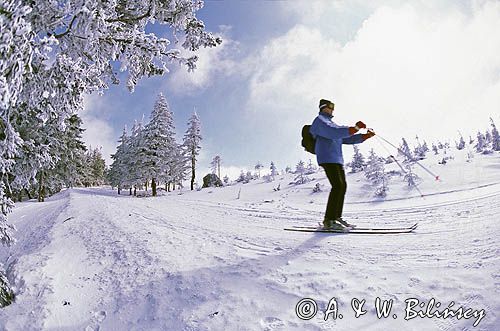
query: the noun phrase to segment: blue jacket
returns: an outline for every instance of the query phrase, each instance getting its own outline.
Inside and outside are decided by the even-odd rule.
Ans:
[[[357,144],[363,142],[362,134],[349,135],[348,126],[340,126],[331,121],[332,116],[320,111],[319,115],[315,119],[312,124],[310,130],[311,135],[316,139],[315,151],[318,164],[330,163],[334,163],[343,165],[344,163],[342,149],[342,144]]]

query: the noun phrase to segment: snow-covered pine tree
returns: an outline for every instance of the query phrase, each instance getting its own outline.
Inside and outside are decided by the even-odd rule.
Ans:
[[[379,197],[385,197],[387,193],[388,189],[387,183],[388,177],[385,171],[385,165],[382,157],[377,156],[373,149],[371,149],[364,172],[365,172],[365,176],[371,183],[376,184],[375,195]]]
[[[421,160],[425,159],[426,155],[426,154],[429,150],[429,149],[425,140],[424,141],[423,143],[420,142],[417,135],[416,139],[418,144],[415,148],[414,153],[415,158]]]
[[[220,179],[220,173],[221,161],[222,163],[221,158],[219,155],[216,155],[212,160],[210,166],[211,164],[211,169],[213,174],[217,174]]]
[[[313,164],[311,158],[310,160],[309,158],[308,163],[306,170],[306,174],[312,174],[316,172],[317,171],[317,167]]]
[[[243,170],[241,170],[240,173],[239,177],[236,180],[236,182],[241,182],[245,183],[246,181],[246,176]]]
[[[438,155],[439,153],[438,147],[433,143],[432,146],[432,150],[433,150],[435,155]]]
[[[404,137],[403,139],[402,137],[402,143],[399,148],[398,153],[399,155],[404,157],[404,161],[402,162],[412,162],[414,159],[408,144]]]
[[[188,128],[185,134],[183,143],[186,149],[186,154],[189,159],[191,166],[191,190],[194,190],[194,183],[196,175],[195,168],[196,170],[196,157],[198,156],[201,149],[201,145],[200,144],[202,139],[201,132],[201,122],[195,110],[188,122]]]
[[[295,180],[295,184],[303,184],[308,182],[309,180],[307,176],[306,175],[306,169],[305,164],[301,159],[296,166],[295,172],[296,176],[294,180]]]
[[[89,163],[91,171],[90,170],[91,176],[91,186],[99,186],[105,184],[105,161],[102,155],[102,148],[100,147],[89,150],[88,154],[90,163]]]
[[[247,183],[254,179],[254,177],[251,172],[252,171],[247,171],[247,173],[245,175],[245,183]]]
[[[456,145],[457,150],[461,150],[465,148],[465,141],[461,133],[459,133],[460,137],[459,141],[455,143]]]
[[[139,158],[142,162],[142,177],[143,181],[151,180],[152,195],[157,196],[157,186],[161,178],[168,180],[166,173],[170,173],[174,170],[173,163],[178,161],[178,147],[175,141],[175,135],[172,112],[170,110],[166,99],[161,92],[157,98],[149,122],[142,131],[142,141],[141,148],[139,152]]]
[[[270,174],[273,180],[274,180],[275,177],[279,174],[275,165],[273,161],[271,161],[270,168]]]
[[[356,173],[362,171],[363,171],[366,166],[366,163],[364,157],[360,151],[358,146],[354,145],[353,144],[354,152],[353,158],[349,165],[352,173]]]
[[[292,172],[292,170],[290,166],[286,166],[285,171],[286,175],[287,174]]]
[[[254,168],[256,172],[256,178],[260,178],[260,172],[263,167],[264,169],[264,167],[260,161],[258,161]]]
[[[134,195],[136,195],[136,191],[141,188],[144,183],[146,177],[142,165],[143,160],[141,159],[142,155],[143,145],[143,133],[142,135],[143,128],[142,121],[135,121],[132,130],[128,145],[126,161],[128,172],[125,178],[125,184],[129,187],[131,192],[133,191]]]
[[[480,132],[478,130],[477,137],[477,143],[476,141],[475,149],[477,153],[482,153],[485,147],[485,140],[484,135]]]
[[[495,124],[492,118],[490,116],[490,122],[492,129],[491,128],[492,142],[492,147],[493,151],[500,151],[500,136]]]
[[[408,186],[416,186],[416,182],[419,178],[419,176],[412,171],[412,168],[410,164],[406,165],[406,173],[403,179],[406,183],[407,181]]]
[[[223,178],[223,183],[226,185],[230,184],[229,183],[229,178],[226,174]]]
[[[110,167],[108,179],[113,187],[117,187],[118,194],[121,194],[121,189],[126,187],[125,183],[128,170],[127,165],[128,167],[127,161],[129,138],[127,134],[127,129],[128,128],[124,127],[122,134],[118,142],[117,150],[115,154],[111,155],[113,162]]]
[[[172,152],[172,160],[169,164],[170,169],[169,174],[171,178],[171,183],[175,191],[176,185],[182,188],[182,182],[187,179],[188,174],[191,169],[191,158],[186,150],[185,146],[181,145],[177,145]],[[169,183],[166,183],[167,190],[169,190]]]

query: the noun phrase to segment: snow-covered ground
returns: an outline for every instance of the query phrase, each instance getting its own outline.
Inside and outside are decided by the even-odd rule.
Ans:
[[[443,167],[432,157],[423,162],[441,177],[440,183],[427,178],[420,186],[424,199],[414,190],[408,190],[398,177],[392,179],[387,202],[378,201],[372,197],[373,188],[366,184],[361,174],[348,175],[348,193],[345,210],[345,218],[360,225],[403,226],[419,222],[419,228],[413,234],[393,235],[317,234],[286,232],[282,228],[297,225],[314,225],[321,220],[328,193],[327,182],[322,170],[313,175],[315,180],[303,185],[288,185],[294,175],[279,176],[271,183],[258,180],[245,184],[195,191],[175,191],[160,197],[135,198],[125,195],[119,196],[108,188],[71,189],[52,197],[45,203],[30,202],[18,203],[10,219],[18,229],[16,246],[0,251],[0,259],[8,268],[8,275],[16,290],[16,302],[0,311],[0,329],[13,330],[381,330],[500,330],[500,263],[499,258],[500,154],[477,156],[469,164],[457,152],[455,158]],[[405,320],[406,300],[411,298],[427,303],[433,298],[441,304],[438,311],[450,306],[452,310],[471,308],[470,314],[485,312],[477,327],[472,327],[477,318],[416,318]],[[316,300],[318,312],[311,320],[301,320],[296,315],[296,304],[304,298]],[[394,302],[389,318],[377,318],[375,308],[376,297]],[[325,310],[333,297],[343,318],[334,320],[332,313],[325,322]],[[355,319],[351,303],[354,298],[365,301],[366,314]],[[322,193],[311,193],[317,182],[324,185]],[[280,191],[272,190],[280,184]]]

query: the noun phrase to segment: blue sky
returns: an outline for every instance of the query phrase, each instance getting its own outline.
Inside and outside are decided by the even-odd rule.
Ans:
[[[306,1],[222,1],[207,1],[198,15],[206,24],[208,30],[221,35],[224,41],[220,47],[201,51],[198,69],[193,75],[173,65],[165,76],[142,80],[131,95],[123,84],[111,87],[103,96],[92,95],[86,98],[86,107],[83,117],[86,129],[85,138],[89,144],[102,146],[105,154],[113,153],[124,124],[130,128],[135,119],[148,118],[158,93],[164,93],[174,114],[179,140],[186,129],[186,123],[195,106],[202,122],[203,146],[199,161],[199,172],[206,172],[212,158],[218,153],[223,161],[223,172],[234,178],[241,169],[252,169],[259,160],[267,168],[272,160],[281,169],[312,157],[300,148],[300,128],[316,117],[318,99],[327,97],[336,103],[335,122],[350,126],[358,120],[363,120],[385,138],[397,143],[404,135],[411,143],[416,135],[430,142],[439,138],[452,140],[461,132],[467,136],[485,128],[491,115],[500,126],[500,57],[500,3],[496,1],[324,1],[320,0]],[[373,148],[380,151],[381,145],[373,139],[361,145],[363,152]],[[352,147],[345,145],[344,150],[348,161]]]

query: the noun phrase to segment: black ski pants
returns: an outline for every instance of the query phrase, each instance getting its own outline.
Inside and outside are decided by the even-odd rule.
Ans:
[[[325,171],[328,179],[332,187],[329,196],[325,214],[325,219],[333,220],[337,218],[342,216],[343,207],[344,203],[344,199],[347,187],[344,168],[342,164],[329,163],[319,164]]]

